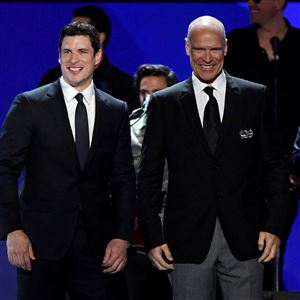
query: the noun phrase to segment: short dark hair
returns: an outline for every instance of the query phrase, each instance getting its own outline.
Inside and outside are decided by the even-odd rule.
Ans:
[[[111,23],[109,17],[105,11],[101,8],[96,6],[90,5],[86,5],[88,6],[84,6],[76,8],[73,12],[73,18],[76,17],[86,17],[90,18],[92,23],[91,24],[99,31],[97,32],[102,32],[106,34],[106,38],[104,41],[103,46],[106,47],[111,35]]]
[[[90,24],[85,23],[81,22],[71,22],[63,27],[60,32],[59,41],[59,50],[61,50],[62,44],[63,39],[67,36],[76,36],[80,35],[87,36],[90,38],[91,44],[94,50],[94,54],[95,54],[99,51],[100,47],[99,33],[96,29],[95,27]]]
[[[144,64],[139,67],[134,75],[134,78],[137,89],[139,90],[141,80],[145,77],[150,76],[160,76],[165,77],[167,84],[168,87],[176,83],[177,83],[177,77],[175,73],[168,67],[164,65],[158,64]]]

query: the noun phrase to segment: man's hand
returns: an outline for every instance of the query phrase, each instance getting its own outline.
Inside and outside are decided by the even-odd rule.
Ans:
[[[102,266],[104,267],[103,273],[116,273],[122,270],[124,267],[126,263],[127,259],[127,248],[128,242],[124,240],[120,239],[112,239],[108,244],[106,248],[104,257],[102,262]]]
[[[20,230],[15,230],[17,231],[10,232],[7,236],[7,249],[8,259],[11,264],[19,268],[30,271],[32,266],[31,264],[31,260],[35,260],[35,258],[31,243],[24,231]]]
[[[264,252],[263,253],[260,258],[259,256],[258,262],[266,263],[274,258],[275,258],[278,247],[279,249],[280,243],[280,239],[275,235],[268,232],[260,232],[259,236],[258,245],[258,249]]]
[[[292,183],[291,191],[293,191],[300,187],[300,178],[294,175],[290,175],[289,177],[291,185]]]
[[[150,260],[151,261],[153,266],[160,270],[174,270],[173,259],[172,255],[169,249],[167,244],[163,244],[163,245],[156,247],[150,250],[148,255]]]

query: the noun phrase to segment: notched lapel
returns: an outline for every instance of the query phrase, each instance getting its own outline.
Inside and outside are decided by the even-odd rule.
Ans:
[[[203,147],[204,145],[205,150],[209,153],[211,153],[206,139],[204,133],[199,115],[195,97],[194,90],[192,84],[192,79],[190,78],[185,82],[185,86],[184,87],[183,92],[179,100],[181,102],[186,119],[192,131],[198,146]],[[196,152],[198,156],[199,152],[197,149],[191,148],[196,151]]]
[[[225,99],[224,113],[223,118],[220,129],[219,136],[216,148],[215,155],[217,155],[221,149],[225,138],[228,133],[236,131],[241,121],[241,112],[242,106],[241,108],[242,103],[239,91],[239,87],[235,83],[233,79],[229,76],[227,76],[227,81]]]
[[[106,106],[106,101],[96,90],[95,99],[96,100],[95,107],[95,120],[92,139],[90,150],[87,159],[85,166],[86,167],[90,161],[91,161],[97,147],[102,138],[103,134],[103,129],[105,128],[105,124],[106,112],[105,114]]]
[[[52,114],[54,127],[57,133],[57,137],[61,146],[62,151],[66,151],[68,160],[71,158],[74,164],[79,165],[75,144],[69,120],[67,111],[59,81],[56,81],[50,88],[47,93],[48,101],[47,99],[49,111]]]

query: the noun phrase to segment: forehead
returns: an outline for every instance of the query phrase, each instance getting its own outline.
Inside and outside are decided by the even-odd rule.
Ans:
[[[165,77],[163,76],[157,76],[149,75],[151,76],[147,76],[143,77],[140,83],[140,88],[144,89],[151,88],[158,88],[165,87],[167,86],[167,82]]]
[[[65,36],[62,41],[62,48],[88,48],[92,47],[90,38],[88,37],[90,36],[80,35],[77,35],[73,36]]]
[[[196,27],[191,30],[190,35],[190,41],[192,44],[199,43],[212,44],[216,44],[223,45],[225,41],[224,37],[221,31],[216,28],[212,27]]]

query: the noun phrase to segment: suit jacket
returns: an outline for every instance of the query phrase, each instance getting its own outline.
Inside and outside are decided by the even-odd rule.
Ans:
[[[268,104],[268,93],[265,86],[232,77],[226,73],[227,82],[224,114],[215,153],[211,153],[203,131],[198,112],[191,78],[171,87],[155,93],[150,104],[141,160],[138,172],[139,218],[147,248],[150,249],[167,242],[176,262],[189,263],[201,263],[207,255],[211,242],[217,217],[218,217],[228,244],[234,256],[241,260],[253,258],[259,255],[257,245],[259,232],[264,230],[281,237],[284,223],[288,197],[288,168],[274,119],[273,111]],[[161,204],[159,196],[165,156],[167,158],[169,173],[168,189],[163,231],[158,215]]]
[[[133,215],[135,196],[135,178],[130,143],[130,134],[128,113],[126,104],[99,90],[95,89],[96,107],[96,112],[93,136],[90,150],[83,170],[80,169],[74,141],[62,92],[59,81],[19,95],[15,98],[3,124],[0,137],[0,237],[5,238],[6,234],[17,229],[23,229],[31,241],[37,258],[58,259],[65,254],[72,240],[76,227],[79,211],[81,211],[89,240],[93,252],[98,259],[102,259],[107,242],[113,238],[120,238],[130,241],[133,223]],[[24,170],[22,188],[18,196],[17,181],[22,170]]]

